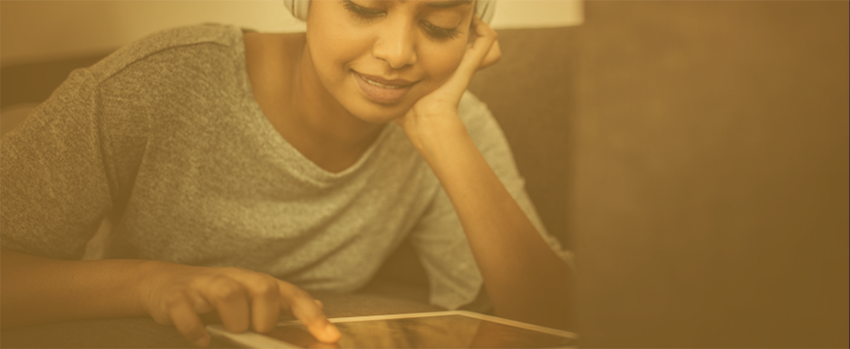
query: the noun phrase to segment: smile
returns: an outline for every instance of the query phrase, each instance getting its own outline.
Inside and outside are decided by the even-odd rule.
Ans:
[[[381,104],[393,104],[398,102],[405,97],[415,83],[409,80],[399,79],[388,80],[377,76],[365,75],[352,70],[353,74],[361,92],[369,99],[374,102]]]
[[[379,87],[393,89],[397,89],[405,87],[406,86],[397,86],[381,84],[381,83],[374,81],[366,77],[361,75],[362,78],[368,83]]]

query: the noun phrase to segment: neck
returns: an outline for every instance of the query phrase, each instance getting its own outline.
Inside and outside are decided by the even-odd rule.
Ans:
[[[304,40],[303,49],[297,61],[292,65],[293,69],[291,83],[291,102],[294,120],[302,126],[304,131],[308,132],[310,137],[332,148],[360,149],[365,150],[377,137],[385,125],[368,123],[354,116],[339,103],[328,91],[319,79],[306,40]]]

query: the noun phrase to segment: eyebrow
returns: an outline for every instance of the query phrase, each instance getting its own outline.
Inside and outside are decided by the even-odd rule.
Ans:
[[[427,7],[436,8],[448,8],[463,5],[472,4],[474,0],[449,0],[447,1],[431,1],[426,4]]]

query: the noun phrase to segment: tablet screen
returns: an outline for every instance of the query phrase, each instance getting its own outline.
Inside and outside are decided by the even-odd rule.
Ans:
[[[343,336],[334,346],[319,342],[312,337],[303,325],[280,326],[265,335],[270,336],[293,345],[305,348],[315,347],[366,348],[545,348],[574,346],[573,339],[498,323],[460,315],[447,315],[441,316],[344,322],[334,323]]]

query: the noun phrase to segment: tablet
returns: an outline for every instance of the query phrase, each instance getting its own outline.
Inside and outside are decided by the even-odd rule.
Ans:
[[[221,325],[211,325],[207,327],[211,334],[225,339],[240,346],[254,348],[445,348],[564,348],[575,347],[576,334],[568,332],[467,311],[442,311],[434,312],[335,318],[330,318],[342,335],[338,343],[331,344],[323,343],[316,340],[299,321],[280,322],[274,330],[265,334],[250,332],[235,334],[229,332]]]

